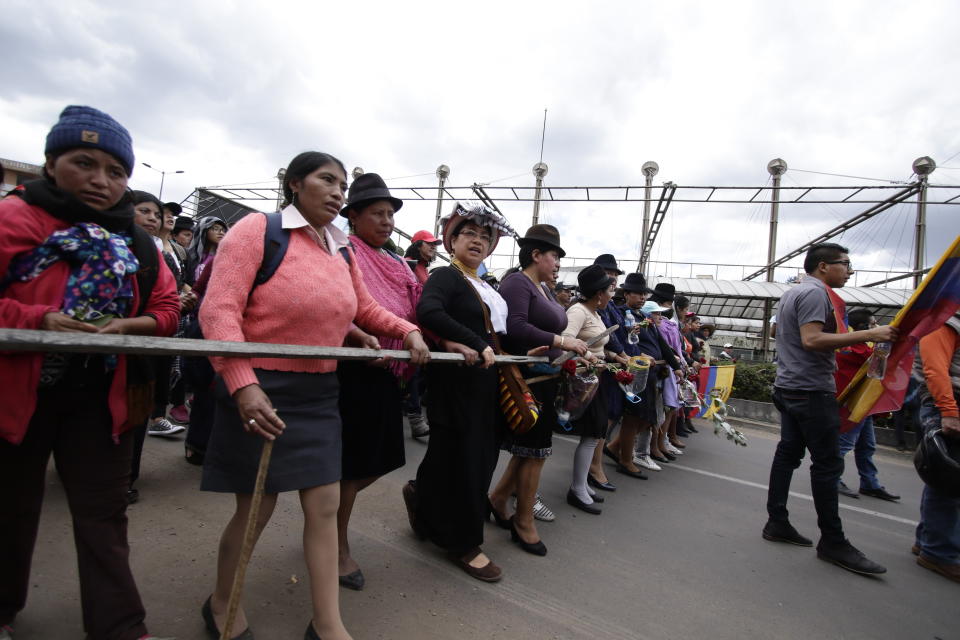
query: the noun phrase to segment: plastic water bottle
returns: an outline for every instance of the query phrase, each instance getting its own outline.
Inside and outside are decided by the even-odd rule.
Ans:
[[[892,346],[890,342],[882,342],[876,344],[868,362],[867,377],[875,379],[882,379],[885,377],[887,361],[891,351]]]
[[[627,339],[630,344],[638,344],[640,338],[633,331],[636,321],[631,309],[627,309],[625,312],[624,326],[627,331],[628,336]]]

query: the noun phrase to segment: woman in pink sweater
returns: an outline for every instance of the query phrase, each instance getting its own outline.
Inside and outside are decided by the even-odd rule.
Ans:
[[[211,358],[218,377],[216,385],[217,411],[204,465],[202,490],[236,493],[237,510],[221,537],[215,589],[202,611],[210,635],[217,638],[225,620],[230,589],[239,557],[244,528],[248,517],[262,439],[276,440],[257,524],[258,534],[270,519],[279,491],[299,490],[304,516],[304,551],[311,582],[313,617],[304,638],[349,639],[339,614],[337,571],[337,511],[341,473],[341,438],[336,361],[274,358]],[[343,204],[347,173],[340,161],[326,154],[308,151],[294,158],[285,172],[284,193],[288,205],[281,211],[282,227],[289,235],[289,246],[278,269],[268,281],[254,288],[254,280],[262,264],[266,217],[253,213],[237,223],[220,244],[207,293],[199,316],[206,339],[287,344],[341,346],[354,323],[369,333],[401,339],[416,363],[426,362],[430,354],[415,325],[385,310],[369,295],[346,235],[332,224]],[[235,628],[246,630],[236,637],[252,638],[242,607],[238,612]]]

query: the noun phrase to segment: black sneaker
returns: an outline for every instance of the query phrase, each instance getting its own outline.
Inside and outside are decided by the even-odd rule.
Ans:
[[[827,545],[821,541],[817,547],[817,557],[852,572],[863,575],[877,575],[886,573],[886,568],[870,560],[846,539],[842,543],[835,545]]]
[[[798,533],[794,527],[788,522],[780,522],[770,520],[764,527],[762,533],[762,537],[767,540],[777,542],[781,542],[806,547],[812,547],[813,543],[811,539],[805,537]]]
[[[900,501],[900,496],[889,493],[883,486],[876,489],[872,489],[860,488],[860,494],[863,495],[873,497],[889,501]]]

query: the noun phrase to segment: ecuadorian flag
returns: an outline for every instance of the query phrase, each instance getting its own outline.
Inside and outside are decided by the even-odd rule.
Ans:
[[[848,419],[856,425],[868,415],[898,410],[902,405],[912,369],[917,344],[922,337],[941,327],[960,306],[960,235],[947,250],[925,277],[907,303],[897,314],[890,325],[900,328],[898,340],[893,344],[887,363],[886,374],[882,380],[866,378],[869,361],[864,364],[838,398],[841,404],[841,412],[849,411]]]
[[[717,390],[722,401],[726,403],[732,391],[735,374],[735,365],[721,365],[717,366],[702,367],[699,371],[698,384],[698,392],[704,400],[704,405],[695,417],[709,419],[715,411],[715,407],[709,400],[712,391]]]

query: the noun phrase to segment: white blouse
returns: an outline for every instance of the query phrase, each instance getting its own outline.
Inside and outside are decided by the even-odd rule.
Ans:
[[[507,303],[498,292],[485,281],[468,277],[466,278],[470,283],[474,287],[489,310],[490,318],[493,329],[497,333],[502,334],[506,334],[506,321],[508,313]]]

